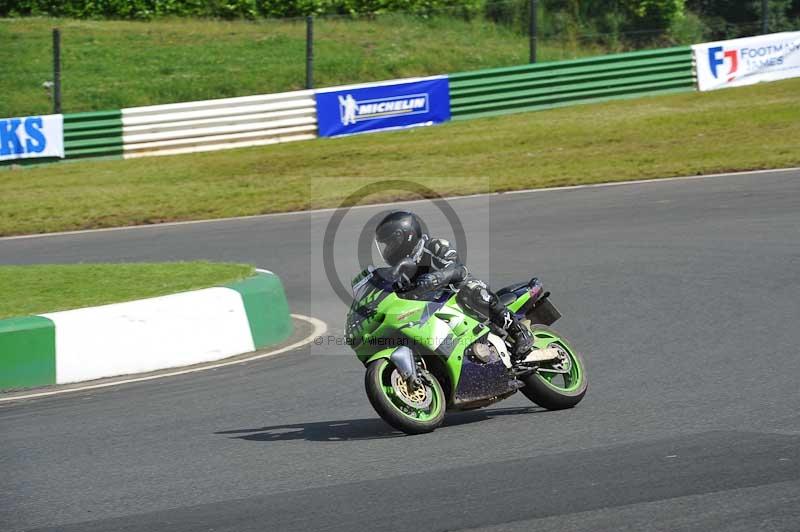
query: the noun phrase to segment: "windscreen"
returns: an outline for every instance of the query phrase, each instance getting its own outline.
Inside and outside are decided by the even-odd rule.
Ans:
[[[352,289],[354,302],[360,301],[371,290],[370,283],[374,276],[374,269],[368,269],[363,271],[352,280]]]

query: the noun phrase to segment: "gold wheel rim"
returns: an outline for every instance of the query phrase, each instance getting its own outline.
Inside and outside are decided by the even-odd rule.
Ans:
[[[396,392],[408,402],[419,405],[424,404],[427,394],[427,388],[423,385],[418,386],[411,390],[406,382],[406,381],[398,376],[392,379],[392,384]]]

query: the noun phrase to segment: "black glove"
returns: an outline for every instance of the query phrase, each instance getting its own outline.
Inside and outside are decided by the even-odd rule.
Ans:
[[[415,284],[415,288],[430,290],[435,289],[447,283],[443,283],[444,280],[440,277],[443,277],[437,273],[430,273],[422,275],[416,279]]]
[[[391,276],[393,280],[394,289],[398,291],[403,291],[408,289],[411,285],[411,280],[416,273],[417,269],[416,263],[411,258],[406,258],[397,264],[391,271]]]

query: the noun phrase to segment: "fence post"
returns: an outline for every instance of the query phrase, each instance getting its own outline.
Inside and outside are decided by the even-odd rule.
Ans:
[[[762,0],[761,4],[762,18],[762,33],[765,34],[769,33],[769,0]]]
[[[529,36],[530,58],[530,63],[536,63],[537,59],[537,0],[529,0],[529,8],[530,12],[529,21]]]
[[[61,47],[60,30],[56,28],[52,31],[53,45],[53,98],[54,114],[61,114],[62,110],[61,99]]]
[[[313,78],[313,42],[314,38],[313,29],[313,16],[307,16],[306,19],[306,89],[313,89],[314,85]]]

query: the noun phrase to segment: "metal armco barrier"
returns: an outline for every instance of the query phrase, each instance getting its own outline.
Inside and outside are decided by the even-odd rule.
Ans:
[[[69,159],[88,157],[118,156],[122,154],[122,130],[121,111],[111,111],[64,114],[64,138],[65,156]]]
[[[66,159],[122,156],[126,158],[187,153],[255,146],[315,138],[319,135],[315,90],[129,108],[117,111],[64,114],[64,145]],[[453,119],[475,118],[613,99],[694,90],[696,81],[691,48],[687,46],[601,56],[574,60],[542,63],[449,74],[450,112]],[[319,92],[336,91],[336,86]],[[399,83],[412,80],[395,80]]]
[[[451,109],[453,120],[512,113],[587,102],[652,94],[693,90],[695,81],[693,71],[691,48],[687,46],[610,55],[581,59],[466,72],[450,75]]]
[[[315,138],[317,126],[314,91],[298,91],[284,93],[182,103],[122,109],[122,135],[125,158],[186,153],[254,146]]]

